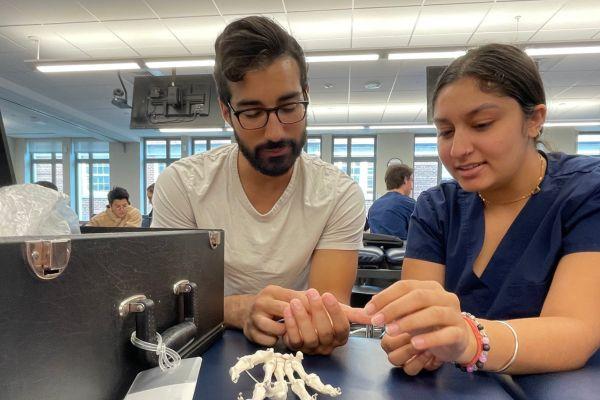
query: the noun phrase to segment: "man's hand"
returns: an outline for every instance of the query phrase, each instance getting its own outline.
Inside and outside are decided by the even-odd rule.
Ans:
[[[308,308],[299,299],[291,299],[289,306],[284,307],[283,312],[285,324],[285,334],[283,338],[287,347],[293,350],[299,350],[307,354],[330,354],[334,348],[345,344],[348,339],[350,327],[349,321],[342,307],[350,308],[339,303],[333,294],[327,293],[320,296],[317,290],[311,288],[305,292],[308,299]]]
[[[304,293],[288,289],[273,285],[269,285],[259,292],[257,295],[249,297],[242,315],[242,328],[245,336],[252,341],[263,346],[273,346],[277,341],[279,337],[284,335],[286,328],[285,324],[277,321],[284,317],[284,310],[293,299],[303,306],[308,306],[308,301]]]

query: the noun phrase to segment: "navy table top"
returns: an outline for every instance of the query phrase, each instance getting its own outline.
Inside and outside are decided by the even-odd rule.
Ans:
[[[307,373],[317,373],[325,384],[329,384],[342,389],[341,399],[348,400],[427,399],[471,399],[475,400],[511,399],[497,381],[484,374],[467,374],[448,364],[433,372],[424,372],[415,377],[406,376],[401,369],[393,367],[389,362],[377,339],[357,338],[351,337],[346,345],[338,348],[329,356],[305,356],[303,365]],[[242,374],[237,384],[232,383],[228,372],[230,367],[234,365],[238,357],[253,353],[262,348],[250,342],[238,331],[227,330],[217,342],[202,355],[203,360],[195,393],[194,400],[217,399],[236,400],[239,392],[247,399],[252,397],[254,382],[246,374]],[[261,366],[257,366],[249,372],[261,381],[263,374]],[[275,351],[283,353],[289,352],[284,348],[276,346]],[[287,398],[292,399],[297,398],[290,390]],[[318,395],[319,400],[330,399],[325,395]]]
[[[532,375],[514,376],[513,379],[516,384],[521,387],[528,398],[533,400],[540,399],[548,400],[559,399],[579,400],[600,399],[600,351],[597,351],[590,359],[584,368],[579,370],[566,372]]]

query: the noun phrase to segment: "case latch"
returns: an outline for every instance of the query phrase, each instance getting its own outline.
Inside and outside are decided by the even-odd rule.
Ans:
[[[56,278],[61,275],[68,265],[70,257],[71,249],[70,239],[57,239],[53,240],[34,240],[25,242],[25,256],[30,268],[39,279],[46,280],[50,280]]]
[[[209,238],[209,243],[212,250],[216,249],[221,243],[221,232],[219,231],[210,231],[208,232]]]

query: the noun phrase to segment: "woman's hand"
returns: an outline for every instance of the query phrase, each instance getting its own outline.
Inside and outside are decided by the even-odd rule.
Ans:
[[[405,280],[396,283],[374,296],[365,307],[365,313],[370,316],[372,325],[386,325],[386,337],[382,341],[383,348],[394,365],[401,365],[408,374],[414,375],[423,368],[434,369],[443,362],[454,361],[464,364],[470,362],[477,352],[477,345],[475,336],[467,322],[462,317],[458,297],[454,294],[446,291],[439,283],[432,281]]]

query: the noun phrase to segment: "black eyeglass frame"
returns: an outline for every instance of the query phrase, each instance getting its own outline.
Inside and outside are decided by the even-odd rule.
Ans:
[[[298,123],[306,118],[307,110],[310,101],[308,100],[297,101],[286,103],[275,107],[269,108],[264,108],[256,107],[238,111],[234,109],[230,102],[227,102],[228,107],[233,111],[233,114],[236,118],[241,127],[246,130],[256,130],[264,128],[268,124],[269,118],[271,113],[274,112],[278,120],[281,124],[288,125],[292,125]],[[248,111],[256,111],[258,110],[263,111],[267,113],[267,117],[265,121],[264,125],[254,128],[245,128],[241,122],[239,116],[241,114]],[[294,104],[301,104],[304,108],[304,112],[302,118],[294,122],[283,122],[280,117],[278,113],[280,109]],[[303,91],[304,98],[307,98],[307,94]]]

